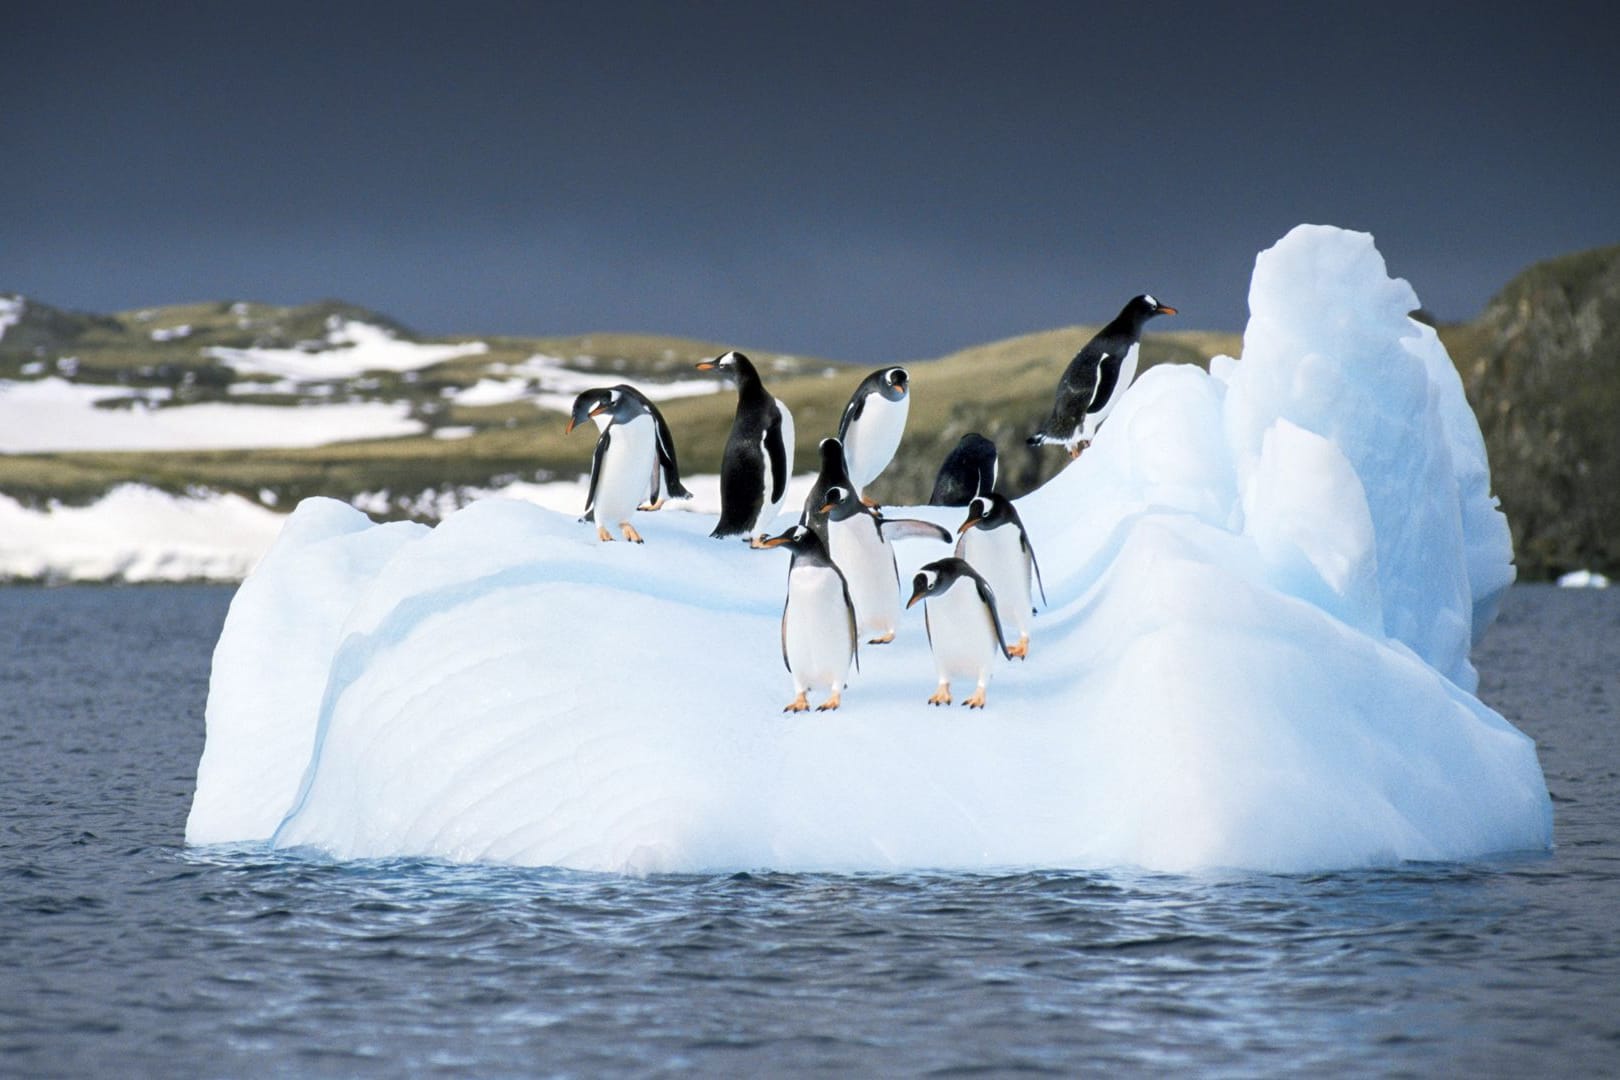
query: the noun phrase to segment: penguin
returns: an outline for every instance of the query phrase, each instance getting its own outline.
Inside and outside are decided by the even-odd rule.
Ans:
[[[997,448],[992,441],[975,432],[964,435],[947,457],[938,472],[929,505],[967,506],[975,496],[992,492],[997,480],[998,466]]]
[[[585,516],[580,520],[595,519],[599,541],[608,542],[614,540],[607,527],[617,523],[625,539],[638,544],[644,542],[631,523],[631,518],[648,491],[658,469],[657,425],[641,399],[613,388],[605,390],[605,398],[589,390],[576,401],[566,432],[571,432],[583,407],[590,418],[608,417],[598,438],[593,455]]]
[[[801,524],[762,542],[761,547],[788,546],[792,552],[786,596],[781,622],[782,656],[793,682],[796,697],[782,711],[799,712],[809,709],[808,691],[825,687],[829,696],[817,707],[819,711],[837,710],[852,664],[859,666],[855,612],[845,578],[814,531]]]
[[[950,531],[932,523],[914,519],[888,519],[854,495],[853,489],[834,485],[827,493],[825,504],[818,509],[824,515],[828,552],[845,577],[855,610],[858,633],[870,646],[893,642],[900,614],[900,582],[897,561],[891,540],[922,537],[950,543]]]
[[[1001,615],[1018,634],[1018,642],[1006,648],[1009,657],[1027,658],[1032,612],[1031,577],[1039,587],[1042,604],[1047,604],[1038,564],[1026,530],[1012,501],[1000,494],[995,492],[972,499],[965,520],[959,528],[955,555],[972,565],[988,583],[999,600]]]
[[[733,374],[738,384],[738,406],[724,451],[721,472],[721,515],[711,537],[746,537],[752,547],[758,547],[782,505],[793,464],[795,435],[791,411],[766,390],[752,362],[740,352],[730,351],[713,360],[696,364],[698,371],[719,370]]]
[[[849,474],[858,496],[871,505],[876,505],[864,495],[864,490],[890,463],[901,441],[909,411],[909,374],[904,367],[894,367],[872,372],[858,386],[841,415],[838,436],[843,445]]]
[[[1063,444],[1073,459],[1079,455],[1135,376],[1143,327],[1152,316],[1176,314],[1178,310],[1163,304],[1151,295],[1142,294],[1129,301],[1119,315],[1094,336],[1070,362],[1058,386],[1052,412],[1041,428],[1027,439],[1029,445]]]
[[[657,466],[650,482],[646,500],[637,508],[652,511],[659,510],[667,499],[692,499],[692,493],[681,483],[674,439],[666,421],[654,403],[640,391],[630,385],[621,383],[609,388],[592,388],[581,393],[574,401],[565,434],[589,418],[594,420],[600,430],[605,430],[612,418],[604,412],[591,414],[596,405],[607,402],[613,391],[632,397],[641,403],[655,423],[657,438]],[[588,505],[583,520],[594,520],[594,510]]]
[[[828,502],[828,494],[834,487],[852,491],[854,487],[848,476],[843,444],[837,437],[826,437],[819,444],[820,467],[817,477],[804,503],[800,523],[808,525],[820,534],[824,542],[827,542],[826,514],[823,508]]]
[[[992,588],[967,562],[955,556],[925,564],[913,578],[913,592],[907,607],[925,599],[925,622],[938,676],[938,686],[928,703],[936,705],[951,704],[950,679],[964,675],[977,679],[976,692],[962,703],[971,708],[982,708],[997,653],[1008,656]]]

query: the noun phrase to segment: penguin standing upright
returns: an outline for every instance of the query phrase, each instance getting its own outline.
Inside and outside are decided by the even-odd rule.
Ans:
[[[711,537],[746,537],[757,548],[782,505],[793,464],[794,432],[791,412],[765,388],[752,362],[740,352],[730,351],[715,359],[697,364],[698,371],[720,370],[733,374],[738,384],[738,406],[724,451],[721,470],[721,515]]]
[[[817,533],[801,524],[762,542],[761,547],[787,546],[793,551],[781,624],[782,657],[793,681],[796,697],[782,711],[797,712],[808,710],[807,692],[825,687],[828,697],[817,707],[819,711],[838,709],[852,662],[858,664],[857,639],[854,609],[844,576],[830,558]]]
[[[947,457],[938,472],[929,505],[966,506],[975,496],[991,492],[996,485],[998,470],[998,455],[995,443],[975,431],[963,436]]]
[[[1012,501],[996,492],[972,499],[965,520],[958,530],[959,537],[955,553],[980,573],[998,599],[999,612],[1008,625],[1018,633],[1018,641],[1006,649],[1010,657],[1027,658],[1032,614],[1031,579],[1040,587],[1042,603],[1046,602],[1037,561],[1025,528]]]
[[[595,406],[609,402],[611,393],[616,392],[638,400],[654,421],[656,432],[657,459],[644,504],[639,509],[658,510],[666,499],[692,499],[692,493],[681,483],[674,439],[666,421],[654,403],[640,391],[630,385],[621,383],[612,387],[594,388],[582,392],[574,401],[566,431],[570,432],[588,418],[595,422],[599,430],[604,430],[613,421],[606,411],[591,413]],[[584,518],[591,521],[595,513],[588,504]]]
[[[858,386],[842,413],[839,426],[839,437],[843,445],[849,475],[857,495],[872,506],[864,491],[891,461],[901,441],[909,411],[909,374],[904,367],[892,367],[871,373]]]
[[[566,431],[571,432],[582,407],[589,418],[607,417],[594,449],[585,516],[595,518],[599,540],[607,542],[614,540],[607,527],[617,523],[626,540],[643,543],[630,519],[646,495],[658,469],[657,432],[655,422],[639,396],[627,395],[615,388],[605,391],[605,399],[592,390],[580,396],[593,395],[584,405],[577,399]]]
[[[858,633],[869,644],[886,644],[894,640],[900,613],[899,574],[891,539],[924,537],[950,543],[950,531],[932,523],[913,519],[888,519],[856,497],[852,489],[835,486],[828,491],[823,507],[829,555],[845,576],[855,610]]]
[[[943,706],[951,703],[949,684],[952,678],[967,676],[977,680],[976,692],[962,703],[971,708],[984,708],[987,685],[998,653],[1008,656],[992,588],[972,567],[961,558],[951,557],[925,564],[914,577],[909,607],[925,599],[925,622],[938,676],[938,686],[928,703]]]
[[[1058,386],[1052,412],[1040,429],[1027,440],[1030,445],[1063,444],[1073,458],[1079,455],[1135,376],[1143,327],[1153,316],[1175,314],[1177,309],[1161,304],[1155,297],[1143,293],[1127,303],[1118,316],[1094,336],[1070,362]]]
[[[828,494],[834,487],[853,491],[854,485],[849,479],[842,442],[836,437],[822,438],[819,445],[820,467],[818,474],[804,503],[800,521],[815,529],[822,537],[825,543],[827,538],[825,506],[829,503]]]

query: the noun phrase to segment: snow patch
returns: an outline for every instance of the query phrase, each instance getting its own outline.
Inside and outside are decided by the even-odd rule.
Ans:
[[[1590,588],[1601,589],[1609,587],[1610,579],[1602,573],[1588,569],[1581,569],[1563,574],[1557,580],[1557,585],[1562,588]]]
[[[244,374],[260,374],[302,380],[345,379],[370,371],[413,371],[450,360],[488,352],[487,342],[429,345],[398,340],[390,330],[358,321],[333,320],[324,343],[311,343],[309,348],[232,348],[217,346],[204,349],[202,353]]]

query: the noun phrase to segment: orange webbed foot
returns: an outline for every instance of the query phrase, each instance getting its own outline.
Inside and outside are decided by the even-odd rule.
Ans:
[[[951,704],[952,700],[949,690],[948,684],[942,683],[933,695],[927,699],[929,704],[938,706]]]
[[[836,691],[825,701],[817,707],[817,711],[829,711],[838,709],[840,705],[840,694]]]
[[[793,713],[807,711],[810,707],[807,700],[807,694],[804,692],[800,692],[793,701],[783,708],[783,713]]]
[[[972,709],[983,709],[986,703],[985,698],[986,690],[981,685],[976,692],[961,704]]]
[[[598,538],[601,542],[608,543],[613,542],[614,538],[604,526],[598,524],[597,529]]]
[[[644,543],[643,539],[640,535],[629,522],[620,522],[620,528],[626,540],[638,544]]]

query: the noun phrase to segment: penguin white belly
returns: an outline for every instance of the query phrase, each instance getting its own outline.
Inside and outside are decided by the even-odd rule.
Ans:
[[[1133,381],[1136,373],[1139,359],[1140,343],[1135,343],[1129,348],[1121,365],[1119,376],[1108,402],[1098,412],[1085,414],[1081,435],[1083,440],[1088,441],[1094,438],[1099,425],[1113,409]]]
[[[979,597],[977,589],[971,580],[958,580],[942,593],[928,598],[926,602],[930,642],[939,678],[944,681],[960,677],[972,677],[982,685],[988,683],[996,654],[999,648],[989,612]]]
[[[1015,643],[1015,637],[1029,636],[1032,618],[1031,568],[1016,527],[1009,524],[993,529],[973,528],[964,533],[958,542],[956,553],[984,577],[995,595],[1004,633],[1010,644]]]
[[[798,692],[810,689],[825,689],[830,693],[842,692],[854,654],[844,588],[837,571],[825,566],[803,566],[790,571],[783,631],[784,647],[788,665]]]
[[[604,454],[596,487],[595,518],[600,525],[609,526],[628,521],[648,492],[649,470],[656,463],[654,423],[649,416],[641,415],[627,422],[614,424],[611,429],[609,446]]]
[[[894,457],[902,438],[909,411],[911,396],[908,392],[898,401],[891,401],[878,394],[870,395],[859,417],[848,426],[845,437],[846,464],[857,494],[880,475]]]
[[[856,615],[858,632],[862,639],[869,640],[891,634],[896,630],[900,611],[899,584],[892,549],[870,516],[859,513],[842,521],[829,521],[827,530],[831,557],[845,575]]]
[[[783,485],[783,497],[771,503],[771,494],[774,487],[775,479],[770,455],[762,438],[760,449],[763,461],[763,500],[760,513],[750,529],[750,535],[755,536],[768,532],[786,500],[787,482],[793,474],[795,432],[791,413],[785,404],[777,399],[776,404],[781,414],[781,429],[784,445],[786,474]]]

